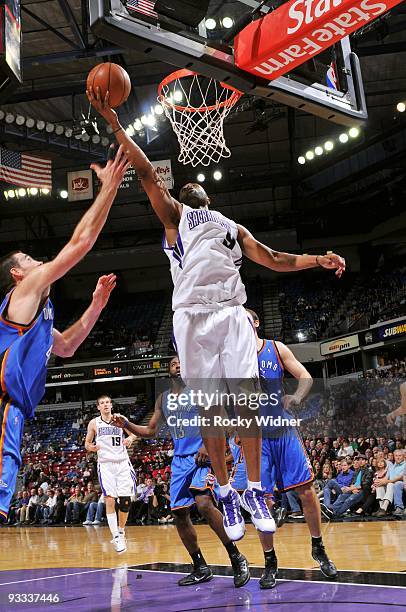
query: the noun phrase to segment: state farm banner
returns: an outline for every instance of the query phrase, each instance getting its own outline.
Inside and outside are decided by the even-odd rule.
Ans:
[[[348,336],[333,340],[320,343],[320,353],[324,356],[340,352],[359,347],[359,339],[358,334],[353,334],[355,335]]]
[[[305,62],[402,2],[402,0],[291,0],[264,17],[249,24],[235,37],[235,63],[241,69],[266,79],[275,79]]]
[[[93,199],[93,183],[92,170],[86,169],[67,173],[68,195],[68,201],[74,201]]]

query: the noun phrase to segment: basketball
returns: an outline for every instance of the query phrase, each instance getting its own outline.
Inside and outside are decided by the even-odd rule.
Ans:
[[[98,86],[100,89],[100,94],[103,99],[109,90],[109,103],[112,108],[117,108],[127,100],[131,90],[131,83],[129,75],[120,65],[110,62],[106,62],[95,66],[90,72],[87,78],[87,89],[92,88],[95,95]]]

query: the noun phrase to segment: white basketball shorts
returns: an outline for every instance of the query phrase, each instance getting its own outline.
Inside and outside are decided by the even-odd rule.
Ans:
[[[258,378],[258,370],[256,336],[251,322],[244,307],[239,305],[210,311],[197,311],[182,309],[176,310],[173,317],[174,341],[179,357],[182,378],[186,384],[193,380],[222,379],[247,379]]]
[[[133,468],[131,464],[128,460],[117,462],[106,462],[98,463],[98,473],[99,481],[103,495],[116,498],[121,497],[129,497],[135,495],[136,491],[136,476]]]

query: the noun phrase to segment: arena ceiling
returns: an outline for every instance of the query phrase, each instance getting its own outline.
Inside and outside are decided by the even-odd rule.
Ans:
[[[352,44],[360,57],[369,114],[360,138],[302,167],[297,164],[297,157],[328,138],[336,137],[343,129],[326,121],[283,106],[259,103],[247,103],[228,120],[226,135],[233,156],[221,164],[224,179],[218,183],[208,180],[205,185],[219,209],[255,230],[296,230],[298,246],[305,244],[306,238],[314,236],[372,232],[375,226],[401,212],[406,191],[406,116],[396,112],[396,103],[406,99],[406,7],[404,3],[353,38]],[[155,100],[157,83],[173,68],[140,53],[117,48],[109,42],[96,39],[88,27],[87,0],[22,1],[23,49],[24,82],[2,106],[2,110],[69,126],[89,107],[84,93],[87,74],[94,65],[102,61],[115,61],[124,66],[132,78],[133,92],[129,100],[119,111],[124,124],[143,114]],[[48,255],[52,255],[77,221],[83,206],[53,199],[1,203],[0,238],[4,248],[18,244],[39,254],[46,249]],[[159,227],[143,195],[139,194],[129,202],[123,200],[112,212],[99,248],[131,247],[158,239]],[[0,138],[3,145],[14,150],[27,151],[53,159],[55,187],[66,187],[66,171],[86,167],[91,161],[88,151],[75,151],[48,143],[44,144],[10,133],[1,121]],[[167,122],[159,126],[159,136],[144,149],[152,159],[171,158],[174,166],[175,188],[196,177],[197,172],[176,163],[177,144]],[[236,19],[247,6],[238,1],[218,2],[211,1],[209,14],[215,15],[227,13]],[[99,124],[101,134],[104,129],[102,119]]]

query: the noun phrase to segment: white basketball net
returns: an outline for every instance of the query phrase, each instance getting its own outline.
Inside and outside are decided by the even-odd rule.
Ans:
[[[158,100],[161,104],[167,117],[170,121],[179,143],[180,147],[179,161],[184,164],[190,164],[194,167],[200,165],[207,166],[212,162],[216,163],[223,157],[230,157],[231,153],[225,142],[223,131],[223,122],[243,93],[211,78],[207,78],[185,69],[176,72],[161,83],[159,90]]]

